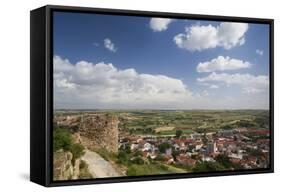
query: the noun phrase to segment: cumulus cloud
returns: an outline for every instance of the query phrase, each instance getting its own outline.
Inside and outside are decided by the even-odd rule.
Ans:
[[[261,57],[263,54],[263,50],[257,49],[256,50],[256,54],[260,55]]]
[[[201,73],[202,72],[209,72],[220,71],[231,70],[235,70],[249,68],[253,65],[252,64],[246,61],[244,61],[237,59],[231,58],[227,56],[227,57],[222,56],[218,56],[218,57],[213,59],[209,61],[204,62],[200,62],[197,67],[197,71]]]
[[[208,87],[211,89],[218,89],[220,87],[217,85],[213,84]]]
[[[234,85],[238,85],[242,87],[243,93],[258,93],[268,91],[269,85],[269,80],[268,76],[264,76],[262,75],[256,76],[249,74],[238,74],[240,73],[233,74],[223,73],[219,74],[215,72],[214,72],[209,75],[205,77],[196,79],[200,82],[214,82],[226,84],[227,86]]]
[[[162,18],[151,18],[150,23],[149,22],[150,27],[154,32],[158,32],[167,30],[169,25],[173,20],[172,19]]]
[[[210,95],[208,91],[206,90],[205,90],[201,93],[205,96],[209,96]]]
[[[54,56],[53,60],[54,66],[54,102],[55,108],[90,109],[186,109],[201,109],[250,108],[268,108],[268,99],[253,97],[240,97],[230,95],[228,98],[214,99],[212,94],[209,94],[207,90],[203,91],[198,90],[198,93],[191,91],[187,85],[182,80],[164,75],[139,73],[134,68],[123,69],[119,69],[111,63],[106,63],[102,62],[94,63],[82,60],[72,64],[70,61],[59,56]],[[214,89],[221,83],[232,84],[240,84],[245,93],[256,93],[265,90],[268,85],[268,77],[265,76],[237,75],[232,76],[227,74],[222,75],[213,73],[209,76],[198,80],[200,82]]]
[[[236,46],[241,45],[245,43],[245,34],[248,29],[248,24],[245,23],[223,22],[216,26],[210,25],[194,25],[190,27],[186,27],[185,32],[179,34],[174,37],[174,41],[179,48],[185,49],[191,51],[201,51],[207,49],[218,47],[222,47],[226,49],[230,49]]]
[[[85,61],[80,61],[74,64],[70,63],[69,61],[58,56],[54,56],[54,94],[55,101],[59,106],[63,103],[69,103],[71,106],[76,104],[80,106],[86,105],[93,108],[98,107],[119,107],[128,108],[133,107],[148,108],[150,107],[165,108],[181,106],[183,102],[189,105],[193,99],[192,93],[181,80],[163,75],[141,74],[132,68],[121,70],[116,68],[113,64],[101,62],[96,64]]]
[[[117,50],[117,49],[112,41],[108,38],[104,39],[104,47],[110,51],[112,52],[116,52]]]

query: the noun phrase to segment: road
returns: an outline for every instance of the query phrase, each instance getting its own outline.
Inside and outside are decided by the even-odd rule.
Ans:
[[[94,176],[92,177],[96,178],[113,177],[122,176],[121,174],[117,172],[115,168],[107,161],[98,154],[95,152],[94,152],[87,149],[86,148],[85,153],[81,158],[83,160],[88,164],[88,166],[89,172]]]

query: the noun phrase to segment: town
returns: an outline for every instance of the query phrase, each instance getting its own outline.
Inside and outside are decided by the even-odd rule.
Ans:
[[[243,128],[238,128],[231,130],[224,130],[214,133],[195,133],[190,135],[190,138],[170,137],[135,137],[133,136],[120,139],[119,144],[120,149],[124,149],[129,148],[132,152],[141,151],[141,157],[145,162],[149,159],[162,162],[169,165],[173,164],[177,164],[190,167],[191,168],[195,167],[196,163],[201,162],[216,162],[219,156],[226,156],[232,164],[241,169],[267,168],[269,161],[269,130],[259,130]],[[253,139],[256,137],[262,139]],[[133,157],[132,160],[137,157]]]
[[[231,110],[227,111],[220,110],[214,111],[190,111],[82,111],[67,111],[57,112],[54,121],[55,131],[65,130],[69,132],[74,142],[82,146],[81,150],[88,152],[92,151],[109,163],[119,176],[130,176],[186,173],[228,171],[270,168],[270,133],[268,117],[268,111],[264,110],[241,110],[235,111]],[[93,173],[98,165],[90,165],[81,152],[81,160],[85,159],[89,167],[93,166]],[[55,142],[60,144],[64,137],[55,137]],[[89,175],[90,179],[95,173]],[[68,147],[65,148],[66,152]]]

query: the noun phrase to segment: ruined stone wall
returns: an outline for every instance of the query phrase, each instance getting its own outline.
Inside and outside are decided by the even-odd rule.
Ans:
[[[114,115],[90,113],[85,113],[80,115],[70,115],[58,118],[54,118],[54,122],[55,122],[59,125],[65,126],[69,128],[75,134],[73,134],[75,142],[80,143],[89,149],[99,149],[104,148],[112,152],[118,152],[118,126],[119,122],[117,117]]]
[[[117,117],[115,116],[109,115],[91,114],[87,114],[89,115],[83,115],[81,118],[81,123],[79,129],[80,136],[81,138],[81,143],[85,146],[90,149],[95,149],[104,148],[112,152],[118,152],[118,124],[119,122]]]

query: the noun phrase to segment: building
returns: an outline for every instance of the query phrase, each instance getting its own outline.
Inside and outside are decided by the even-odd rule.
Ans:
[[[152,145],[151,144],[147,142],[147,143],[144,144],[143,147],[142,151],[151,151],[152,149]]]
[[[165,150],[165,154],[168,155],[172,155],[172,148],[168,148]]]
[[[216,152],[217,151],[216,147],[216,143],[214,142],[208,142],[207,145],[206,150],[207,154],[211,154]]]

